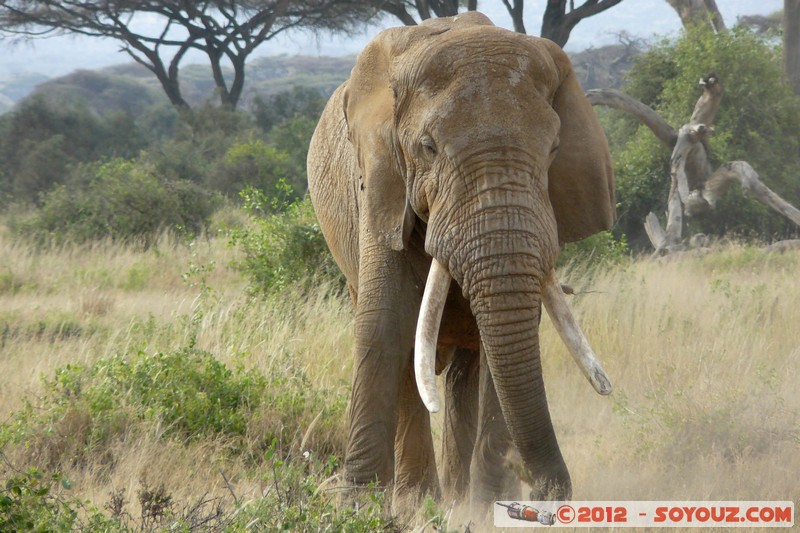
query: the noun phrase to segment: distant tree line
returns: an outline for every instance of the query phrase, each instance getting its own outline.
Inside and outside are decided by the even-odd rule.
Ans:
[[[245,82],[245,61],[259,45],[290,29],[307,29],[343,32],[351,31],[371,19],[376,11],[373,6],[353,0],[296,0],[236,1],[221,0],[198,2],[176,0],[157,2],[141,0],[3,0],[0,4],[0,29],[7,35],[37,37],[57,33],[112,38],[121,42],[123,51],[154,74],[173,105],[185,109],[190,108],[180,91],[179,66],[188,50],[201,51],[208,58],[221,105],[233,108],[237,107]],[[143,16],[161,25],[146,32],[138,23]],[[232,75],[226,76],[225,65],[230,67]]]
[[[28,98],[10,112],[0,116],[0,212],[10,213],[12,230],[42,240],[84,240],[105,237],[146,240],[154,238],[161,230],[178,227],[192,235],[203,231],[218,206],[240,203],[239,192],[251,187],[270,195],[278,190],[288,203],[304,195],[306,188],[305,161],[310,138],[328,95],[316,90],[298,87],[254,100],[248,113],[207,105],[185,114],[166,104],[156,103],[135,113],[120,110],[99,114],[80,102],[59,100],[58,95],[37,94]]]

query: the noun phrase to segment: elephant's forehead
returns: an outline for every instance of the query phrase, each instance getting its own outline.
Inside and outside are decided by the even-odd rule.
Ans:
[[[514,87],[525,81],[527,91],[545,89],[548,93],[550,88],[556,85],[556,70],[552,59],[548,53],[529,38],[499,28],[487,27],[475,27],[447,32],[432,42],[411,51],[407,63],[410,82],[423,91],[438,92],[454,83],[460,84],[460,90],[468,92],[496,90],[505,86]]]
[[[508,134],[531,130],[535,123],[553,127],[548,115],[555,116],[549,103],[550,99],[547,88],[539,85],[529,72],[506,63],[480,62],[470,68],[465,68],[455,73],[443,83],[423,83],[413,91],[416,95],[415,112],[420,114],[423,121],[431,129],[445,128],[451,136],[461,129],[466,133],[472,128],[477,128],[484,134],[490,136],[503,132]],[[516,56],[522,66],[528,59],[525,55]]]

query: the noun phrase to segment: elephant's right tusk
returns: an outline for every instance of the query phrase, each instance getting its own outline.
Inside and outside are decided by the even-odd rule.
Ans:
[[[612,385],[609,378],[596,358],[594,353],[568,306],[560,285],[555,276],[555,272],[551,270],[546,277],[543,286],[543,298],[545,307],[555,327],[576,363],[597,392],[602,395],[609,395],[612,391]]]
[[[443,311],[452,278],[446,268],[437,260],[433,259],[425,287],[416,330],[414,366],[416,380],[420,395],[424,404],[429,411],[433,413],[437,412],[441,406],[437,389],[435,368],[436,360],[436,350],[440,325]]]

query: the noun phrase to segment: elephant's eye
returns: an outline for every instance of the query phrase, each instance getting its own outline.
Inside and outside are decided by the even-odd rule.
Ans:
[[[437,151],[435,143],[432,138],[428,135],[424,135],[421,139],[421,144],[425,152],[428,156],[433,157],[437,155]]]

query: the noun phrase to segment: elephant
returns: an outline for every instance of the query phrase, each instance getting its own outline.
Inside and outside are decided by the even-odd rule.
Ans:
[[[561,246],[612,227],[615,217],[614,186],[607,140],[564,52],[554,42],[497,28],[481,13],[471,12],[454,17],[429,20],[419,26],[384,29],[359,54],[350,76],[332,95],[313,134],[308,153],[309,192],[325,241],[346,279],[354,309],[354,369],[343,474],[348,484],[365,485],[375,481],[394,491],[394,505],[410,504],[423,494],[483,504],[509,496],[522,478],[535,489],[531,495],[561,500],[571,497],[571,479],[557,441],[545,395],[538,336],[543,302],[568,348],[599,393],[608,394],[612,386],[568,308],[553,270]],[[441,480],[435,463],[429,412],[440,409],[436,373],[443,374],[445,393]]]

